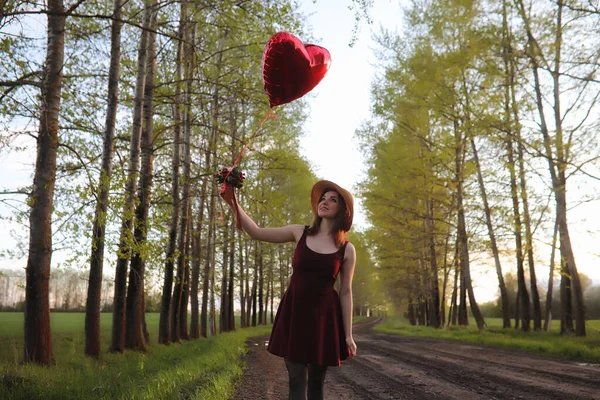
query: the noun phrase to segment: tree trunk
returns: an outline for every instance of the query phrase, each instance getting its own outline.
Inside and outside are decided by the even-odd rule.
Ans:
[[[183,69],[185,48],[184,41],[186,37],[187,21],[187,1],[182,1],[181,6],[178,37],[179,41],[178,44],[176,70],[176,106],[175,111],[176,117],[176,121],[183,121],[184,130],[183,145],[183,187],[181,195],[180,212],[179,211],[180,219],[179,230],[177,240],[177,263],[176,274],[170,313],[171,337],[172,341],[179,342],[180,338],[180,321],[181,317],[180,312],[182,299],[184,280],[184,249],[189,216],[187,214],[190,189],[189,175],[190,177],[190,161],[189,136],[190,132],[185,123],[182,108],[185,109],[188,107],[186,100],[182,98],[182,73]]]
[[[462,260],[459,259],[460,284],[459,289],[459,299],[460,303],[458,305],[458,325],[463,326],[468,326],[469,324],[468,320],[467,305],[467,295],[465,279],[464,275],[462,271],[463,266]]]
[[[258,271],[258,308],[259,312],[258,317],[258,324],[264,324],[264,314],[263,289],[264,285],[263,268],[264,270],[263,261],[262,244],[258,243],[257,259]]]
[[[509,301],[506,286],[504,280],[497,243],[491,216],[491,209],[488,200],[478,155],[476,144],[473,138],[469,137],[473,154],[473,158],[477,171],[477,175],[486,219],[486,223],[488,230],[488,234],[490,238],[490,245],[495,264],[501,300],[503,321],[503,328],[510,328],[511,326],[509,307]]]
[[[52,250],[52,220],[53,202],[56,174],[56,158],[58,143],[58,121],[59,117],[64,58],[64,45],[66,16],[62,0],[48,0],[47,29],[47,48],[42,85],[39,130],[37,141],[37,153],[33,186],[29,201],[31,205],[29,221],[30,225],[30,235],[26,279],[24,323],[24,362],[33,362],[46,365],[54,363],[50,323],[49,284]]]
[[[586,336],[586,327],[585,308],[582,289],[578,271],[575,260],[570,237],[567,220],[566,181],[566,176],[565,172],[568,162],[566,158],[563,140],[563,133],[560,96],[560,85],[559,81],[560,77],[562,34],[562,17],[563,5],[562,0],[557,3],[558,7],[557,14],[557,32],[555,44],[555,67],[553,72],[554,90],[554,111],[556,131],[555,143],[557,148],[556,153],[557,158],[555,170],[553,158],[548,157],[549,167],[558,172],[554,175],[553,184],[556,201],[556,206],[558,217],[561,243],[564,247],[564,251],[563,255],[566,258],[570,277],[572,284],[574,297],[576,325],[575,330],[577,336]],[[544,141],[548,150],[550,148],[550,139],[546,131],[544,137]]]
[[[149,36],[143,108],[144,120],[141,143],[141,167],[139,176],[138,195],[139,202],[135,208],[134,250],[132,254],[126,302],[126,316],[125,347],[145,351],[147,348],[143,332],[144,308],[143,310],[145,262],[147,244],[148,218],[151,201],[151,194],[153,174],[154,142],[153,124],[154,108],[153,104],[154,88],[154,78],[156,67],[156,35],[154,31],[157,26],[157,10],[152,13],[151,31]]]
[[[572,298],[572,284],[570,279],[568,262],[563,254],[563,245],[561,240],[560,248],[561,252],[561,282],[560,287],[561,293],[560,297],[561,301],[561,328],[560,330],[561,334],[571,333],[575,331],[573,323]]]
[[[557,218],[555,224],[553,237],[549,271],[548,287],[546,299],[545,316],[544,326],[543,330],[549,332],[551,328],[552,318],[552,307],[554,278],[555,258],[556,247],[558,227]]]
[[[228,331],[235,331],[234,301],[234,279],[235,273],[234,269],[235,263],[235,243],[240,243],[239,236],[237,241],[235,240],[236,234],[235,220],[230,225],[231,232],[230,234],[232,239],[230,249],[230,258],[229,263],[230,269],[229,274],[228,301],[228,307],[227,314],[228,318],[227,325]]]
[[[513,141],[514,137],[512,131],[506,139],[508,162],[508,168],[510,172],[510,179],[511,195],[513,206],[513,224],[515,231],[516,261],[517,267],[518,290],[519,294],[519,303],[521,314],[521,328],[524,333],[530,331],[530,312],[529,308],[530,300],[525,280],[524,267],[524,259],[522,247],[522,226],[519,203],[519,199],[516,178],[516,166],[514,158]]]
[[[204,260],[203,283],[202,305],[201,310],[201,335],[206,338],[208,334],[208,305],[210,284],[211,268],[211,263],[215,251],[213,239],[214,221],[215,199],[216,194],[215,191],[215,185],[211,185],[210,204],[208,213],[209,223],[206,244],[206,255]]]
[[[464,141],[460,132],[455,124],[456,146],[456,163],[457,185],[457,193],[456,198],[458,210],[458,217],[457,234],[460,244],[460,253],[461,273],[463,278],[462,282],[468,295],[472,313],[480,330],[485,328],[485,322],[477,304],[474,294],[470,273],[470,264],[468,246],[468,237],[466,229],[465,217],[463,203],[463,179]],[[463,299],[461,295],[461,304]],[[466,313],[466,304],[464,313]]]
[[[211,269],[210,284],[210,315],[209,319],[210,335],[217,335],[216,318],[216,313],[215,294],[216,286],[215,288],[216,272],[216,248],[212,253],[211,263],[212,267]],[[216,229],[213,228],[212,235],[212,243],[216,243]],[[214,200],[216,197],[216,193],[213,198]],[[213,184],[213,189],[215,186]]]
[[[539,72],[540,67],[539,54],[543,54],[534,37],[522,0],[517,0],[517,4],[519,13],[523,20],[528,36],[528,46],[531,50],[526,53],[531,62],[534,79],[534,86],[542,136],[552,182],[553,191],[555,196],[557,217],[558,220],[562,255],[565,259],[572,285],[575,301],[576,335],[581,336],[586,336],[585,317],[585,309],[581,285],[570,238],[567,219],[566,186],[566,170],[568,163],[563,136],[563,130],[560,97],[560,87],[562,44],[562,18],[563,4],[561,0],[557,4],[555,42],[553,48],[554,69],[551,71],[553,79],[554,99],[554,116],[556,133],[554,138],[551,139],[545,117]]]
[[[457,239],[455,247],[454,264],[454,284],[451,301],[451,308],[450,306],[448,321],[449,325],[456,326],[458,322],[458,309],[457,305],[458,289],[458,282],[460,278],[460,271],[459,267],[460,263],[459,258],[459,244]]]
[[[226,305],[224,322],[226,327],[225,331],[230,331],[235,330],[234,309],[234,292],[235,256],[236,243],[239,249],[240,240],[236,240],[236,224],[235,217],[232,215],[232,223],[229,224],[230,233],[229,250],[229,267],[228,280],[223,280],[227,282],[227,286],[224,291],[225,292],[226,300],[225,305]],[[230,106],[231,136],[231,154],[232,164],[235,163],[237,151],[237,126],[238,124],[237,109],[236,105]],[[223,265],[225,269],[226,264],[224,261]]]
[[[271,275],[270,284],[271,289],[270,291],[272,295],[271,294],[270,303],[270,324],[273,324],[274,320],[274,283],[272,269],[271,272],[270,277]]]
[[[186,240],[184,248],[184,283],[182,287],[182,295],[181,299],[179,324],[180,339],[189,340],[190,338],[188,327],[188,322],[187,315],[190,293],[190,250],[191,234],[193,227],[192,218],[188,217],[188,227],[186,235]],[[191,200],[188,204],[188,210],[187,214],[191,216]]]
[[[211,197],[209,209],[209,226],[207,238],[207,256],[205,260],[203,283],[203,301],[201,315],[201,333],[205,338],[209,329],[211,334],[215,334],[214,305],[214,262],[216,254],[215,245],[215,223],[216,201],[217,193],[215,189],[215,185],[210,182],[211,192]],[[218,77],[214,86],[212,102],[212,116],[210,131],[205,158],[205,168],[210,171],[216,170],[215,162],[211,159],[211,154],[216,153],[217,149],[219,126],[220,110]],[[216,67],[217,77],[221,72],[226,33],[223,33],[218,44],[219,53],[217,57]],[[209,304],[209,294],[210,296],[210,307]]]
[[[138,52],[136,85],[135,89],[132,128],[132,132],[130,141],[128,173],[125,194],[125,202],[123,207],[118,256],[115,274],[115,280],[113,314],[113,322],[111,340],[109,351],[116,352],[123,352],[125,345],[126,301],[127,275],[127,268],[131,254],[131,246],[134,209],[134,203],[139,167],[142,120],[142,113],[146,76],[145,72],[149,34],[152,12],[152,7],[146,5],[143,17],[142,30]]]
[[[417,323],[417,319],[415,313],[414,300],[413,300],[412,296],[408,295],[408,316],[409,324],[412,326],[416,326]]]
[[[151,344],[150,343],[150,335],[147,327],[146,316],[146,306],[147,294],[145,290],[145,282],[142,282],[143,285],[142,290],[141,314],[142,318],[142,330],[144,341],[147,345]],[[145,264],[144,267],[145,269]]]
[[[271,296],[270,289],[271,285],[270,284],[270,267],[267,272],[266,281],[266,290],[264,302],[264,311],[262,324],[266,325],[267,321],[268,308],[269,302]]]
[[[100,319],[104,245],[104,241],[110,184],[112,175],[113,143],[118,102],[118,83],[120,74],[121,32],[121,14],[122,0],[113,0],[113,18],[111,32],[111,53],[108,77],[108,92],[107,97],[108,101],[103,145],[102,164],[98,184],[97,201],[93,223],[91,257],[86,306],[85,327],[85,354],[95,358],[101,358],[100,337]]]
[[[515,304],[515,328],[517,331],[520,327],[521,315],[521,300],[520,302],[521,296],[521,292],[519,287],[517,287],[516,299]]]
[[[435,229],[433,211],[433,200],[426,201],[427,215],[427,223],[429,243],[430,267],[431,274],[428,274],[430,298],[429,317],[429,323],[431,327],[439,328],[441,323],[440,312],[440,304],[439,283],[436,248],[435,237]]]
[[[417,315],[418,325],[421,326],[426,326],[427,322],[426,313],[427,315],[427,308],[426,310],[427,303],[420,294],[418,297],[418,311]]]
[[[441,322],[440,320],[440,327],[446,326],[446,290],[448,282],[450,270],[448,267],[448,258],[447,258],[449,242],[449,235],[446,235],[445,241],[444,248],[443,278],[441,300],[440,313]]]
[[[531,294],[532,295],[531,300],[533,304],[533,314],[534,330],[537,331],[541,330],[541,308],[539,294],[537,287],[537,281],[535,267],[533,248],[533,236],[530,217],[528,201],[526,182],[522,139],[521,139],[519,131],[517,129],[517,153],[519,161],[519,170],[520,180],[521,198],[523,205],[523,222],[525,226],[525,239],[529,270]]]
[[[195,66],[194,59],[194,50],[193,43],[195,39],[195,23],[191,23],[191,29],[187,28],[184,35],[187,45],[184,46],[185,64],[185,77],[186,81],[184,125],[184,188],[186,184],[188,189],[184,190],[187,194],[187,211],[185,219],[188,221],[186,239],[184,247],[185,251],[184,266],[185,271],[184,276],[184,282],[180,312],[180,337],[186,340],[190,340],[187,317],[191,290],[190,272],[191,260],[191,250],[193,227],[191,189],[191,138],[192,120],[191,101],[193,81],[193,74]]]
[[[222,258],[223,262],[222,265],[221,284],[220,299],[219,322],[219,332],[222,333],[227,331],[227,324],[228,318],[227,314],[228,308],[228,297],[227,293],[228,285],[228,275],[229,247],[230,240],[229,239],[229,221],[226,220],[223,238]]]
[[[172,172],[171,191],[171,196],[172,206],[167,248],[165,258],[165,271],[161,301],[161,308],[159,326],[159,338],[158,340],[160,344],[168,344],[172,341],[171,328],[171,308],[174,273],[174,262],[179,220],[180,203],[179,192],[179,171],[181,139],[181,115],[180,111],[181,92],[180,77],[181,63],[181,48],[184,43],[180,40],[178,44],[178,51],[176,67],[176,90],[174,111],[173,148],[173,154],[171,168]],[[186,3],[184,0],[181,5],[182,9]],[[180,29],[183,23],[180,20]]]
[[[245,318],[246,322],[245,327],[251,326],[251,320],[252,300],[253,292],[250,286],[250,256],[251,252],[249,247],[251,247],[246,240],[246,252],[245,256],[246,272],[246,287],[245,291],[246,295],[246,309],[245,313],[246,317]]]
[[[247,293],[245,290],[245,284],[247,281],[246,275],[247,257],[246,258],[243,250],[248,246],[242,246],[241,235],[243,234],[239,233],[238,236],[238,258],[240,274],[239,284],[240,298],[240,326],[243,328],[247,326],[246,319],[246,309],[245,305],[246,301]]]
[[[203,180],[201,191],[200,200],[198,208],[198,216],[196,229],[193,235],[193,239],[192,250],[193,248],[192,263],[191,293],[191,319],[190,336],[192,339],[196,339],[200,337],[199,298],[199,290],[200,272],[202,257],[209,253],[208,248],[202,253],[202,231],[205,202],[206,192],[206,184],[207,180]]]
[[[259,270],[258,261],[258,249],[259,243],[255,241],[254,246],[254,268],[252,289],[251,296],[251,300],[252,314],[251,318],[253,327],[257,325],[257,297],[258,275],[258,268]]]

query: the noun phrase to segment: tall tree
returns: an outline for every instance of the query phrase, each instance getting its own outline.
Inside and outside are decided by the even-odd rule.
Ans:
[[[571,54],[580,58],[567,60],[572,65],[576,65],[575,71],[563,72],[563,55],[568,54],[563,48],[565,42],[564,37],[567,26],[585,26],[585,22],[579,23],[578,18],[574,17],[567,22],[562,20],[565,9],[563,0],[557,1],[553,16],[555,20],[544,25],[552,27],[551,36],[554,41],[546,46],[549,50],[545,51],[544,47],[533,27],[533,20],[522,0],[514,0],[520,18],[527,36],[527,48],[526,55],[530,62],[541,135],[543,141],[544,155],[547,161],[554,195],[558,221],[561,253],[564,258],[569,277],[571,279],[575,306],[576,334],[581,337],[586,335],[584,300],[567,221],[567,169],[573,161],[573,136],[584,124],[590,113],[583,112],[584,116],[565,137],[565,119],[568,113],[576,108],[574,103],[563,112],[561,103],[564,95],[561,91],[561,80],[565,75],[578,82],[575,98],[577,102],[585,98],[586,91],[590,90],[588,77],[597,72],[598,67],[597,62],[589,62],[590,52],[586,47]],[[544,97],[540,72],[548,71],[551,77],[553,94],[552,108],[554,120],[554,135],[551,134],[544,106]],[[591,111],[599,97],[597,93],[587,108]],[[597,59],[597,48],[589,50],[596,53],[595,59]]]
[[[146,2],[144,11],[138,53],[132,127],[129,150],[129,161],[127,171],[127,181],[125,191],[125,201],[122,212],[119,246],[117,253],[117,262],[115,274],[115,283],[113,313],[113,320],[110,351],[115,352],[123,352],[125,344],[126,303],[127,269],[131,255],[132,233],[134,214],[134,203],[139,170],[141,137],[143,104],[146,79],[146,63],[152,12],[152,7]]]
[[[184,185],[188,185],[187,189],[187,194],[188,198],[187,203],[188,208],[186,217],[188,224],[185,247],[185,272],[184,277],[185,281],[181,306],[180,329],[181,335],[185,340],[190,340],[190,331],[188,327],[187,312],[191,294],[195,291],[196,299],[196,305],[191,305],[197,309],[197,288],[192,288],[191,276],[192,274],[191,270],[194,251],[194,224],[192,211],[193,205],[191,190],[192,179],[191,174],[191,158],[192,136],[192,128],[194,120],[192,110],[193,78],[196,72],[195,53],[196,48],[195,44],[196,40],[196,23],[191,23],[185,31],[186,44],[185,48],[185,78],[187,83],[185,94],[184,133],[184,139],[188,142],[184,144]],[[199,337],[199,332],[196,332],[195,338]],[[194,283],[198,284],[197,278]]]
[[[202,233],[204,218],[204,213],[206,193],[206,180],[203,180],[201,188],[200,199],[198,207],[197,223],[193,233],[191,269],[191,287],[190,291],[191,303],[191,315],[190,338],[195,339],[200,338],[199,292],[200,273],[201,267],[202,257],[205,257],[209,250],[202,251]]]
[[[434,216],[434,200],[430,200],[426,202],[426,222],[428,233],[429,241],[428,245],[429,249],[429,265],[430,273],[427,274],[428,287],[429,291],[428,297],[429,301],[428,307],[429,315],[429,325],[438,329],[441,325],[440,301],[439,284],[439,278],[438,274],[437,253],[436,238]]]
[[[113,7],[111,37],[111,49],[110,64],[108,74],[108,102],[106,116],[101,169],[97,187],[98,195],[92,230],[92,243],[88,291],[87,296],[85,326],[85,354],[97,358],[101,357],[100,340],[100,320],[102,279],[104,255],[106,216],[108,205],[110,184],[112,175],[113,144],[116,125],[120,72],[122,12],[122,0],[113,0]]]
[[[216,201],[216,193],[214,184],[210,184],[210,189],[209,193],[210,199],[208,209],[208,226],[205,250],[206,248],[206,254],[204,260],[202,294],[202,301],[200,321],[200,333],[203,337],[207,337],[209,330],[208,322],[209,302],[209,295],[211,284],[211,276],[213,272],[211,267],[215,252],[214,237],[215,222],[214,217]],[[213,165],[207,162],[207,165]],[[210,161],[209,157],[206,161]]]
[[[216,254],[215,247],[215,232],[216,192],[214,184],[210,184],[210,199],[208,213],[208,230],[206,242],[206,248],[211,250],[206,255],[203,273],[203,288],[201,318],[201,336],[207,337],[207,328],[209,328],[211,334],[215,334],[214,305],[214,279],[215,275],[214,261]],[[218,147],[220,115],[221,102],[220,101],[220,86],[219,77],[221,76],[224,59],[223,52],[227,37],[227,32],[220,32],[220,36],[217,42],[217,50],[218,54],[215,63],[216,77],[212,91],[210,123],[210,130],[208,144],[205,155],[205,169],[209,171],[215,171],[217,163],[212,154],[215,154]],[[210,310],[209,307],[209,293],[210,295]]]
[[[229,238],[230,231],[229,227],[232,223],[226,220],[225,228],[223,234],[222,259],[222,269],[220,289],[219,325],[219,331],[220,333],[228,331],[228,318],[227,313],[229,308],[228,304],[229,298],[227,294],[228,286],[228,267],[230,247],[229,246],[234,241]]]
[[[230,227],[231,232],[230,234],[233,240],[230,250],[229,259],[229,277],[227,294],[228,298],[227,307],[227,331],[231,331],[235,330],[234,298],[235,255],[235,246],[236,242],[239,246],[239,240],[235,240],[238,235],[236,235],[236,229],[233,222]]]
[[[33,188],[29,200],[30,208],[30,236],[28,258],[26,270],[26,289],[24,323],[24,361],[45,364],[54,363],[50,323],[49,293],[48,289],[52,250],[52,219],[53,201],[56,173],[56,158],[58,143],[59,116],[63,73],[65,28],[67,12],[62,0],[48,0],[47,27],[47,47],[43,75],[39,127]]]
[[[464,191],[463,187],[464,183],[464,175],[463,171],[464,165],[464,139],[455,122],[456,150],[456,159],[455,163],[456,167],[456,199],[458,212],[457,233],[460,248],[461,286],[464,285],[464,289],[468,295],[472,313],[479,329],[485,329],[485,322],[477,304],[474,294],[470,271],[470,265],[468,245],[468,238],[466,229],[464,205],[463,200]],[[461,298],[461,304],[467,299]],[[466,315],[463,320],[466,321]]]
[[[190,216],[188,219],[188,226],[186,236],[186,241],[184,244],[184,269],[182,293],[180,307],[179,328],[180,338],[186,340],[190,339],[187,314],[190,295],[190,251],[191,233],[193,229],[193,221]],[[188,210],[187,214],[191,216],[191,210],[192,206],[191,201],[188,204]]]
[[[156,2],[151,6],[152,12],[150,26],[150,34],[148,40],[148,51],[145,70],[146,74],[143,105],[143,125],[141,137],[141,162],[139,174],[138,197],[135,208],[135,223],[131,256],[131,261],[126,301],[126,313],[125,348],[147,350],[143,329],[144,317],[144,292],[145,264],[147,256],[147,240],[149,225],[148,217],[151,201],[151,195],[153,176],[154,150],[154,141],[155,135],[153,127],[154,109],[154,79],[156,67],[156,39],[157,17]]]
[[[523,141],[519,134],[520,130],[517,130],[517,154],[519,173],[519,177],[521,200],[523,207],[523,222],[525,229],[525,241],[529,272],[529,276],[531,295],[531,300],[533,307],[533,314],[534,330],[538,331],[542,329],[541,320],[541,307],[537,283],[533,247],[533,238],[532,225],[530,213],[525,172],[524,149]]]
[[[477,176],[482,198],[486,223],[490,240],[490,245],[496,269],[499,286],[501,303],[503,320],[503,328],[510,328],[511,326],[509,308],[509,301],[505,283],[504,281],[498,246],[496,240],[496,236],[492,220],[491,211],[486,190],[480,163],[476,144],[474,139],[470,136],[469,140],[470,140],[473,158],[477,171]]]
[[[530,331],[530,304],[529,295],[525,280],[523,246],[521,214],[520,208],[516,175],[517,166],[515,160],[514,144],[515,144],[514,132],[510,132],[506,139],[507,159],[507,164],[510,174],[510,181],[511,195],[513,207],[513,224],[515,232],[515,241],[518,287],[518,294],[517,298],[518,304],[521,315],[521,329],[525,332]]]
[[[190,130],[186,128],[184,117],[184,111],[187,106],[184,98],[182,86],[184,70],[185,40],[188,36],[185,31],[188,29],[187,12],[188,1],[182,1],[181,3],[176,66],[176,101],[174,110],[176,123],[181,120],[184,132],[184,136],[182,143],[184,161],[183,184],[181,196],[180,209],[178,213],[180,220],[177,238],[176,275],[175,279],[170,313],[171,337],[172,341],[178,342],[180,338],[179,323],[180,325],[180,310],[184,281],[184,267],[185,263],[184,256],[184,247],[186,239],[188,217],[187,213],[190,189],[190,184],[189,180],[190,172],[190,163],[189,136]],[[177,125],[175,129],[180,129]]]
[[[546,299],[545,314],[543,331],[550,331],[551,327],[552,317],[552,305],[554,285],[555,260],[556,248],[557,237],[558,229],[557,222],[555,222],[552,243],[550,261],[549,272],[548,287]]]
[[[171,167],[171,218],[165,258],[165,269],[161,302],[161,308],[159,324],[159,335],[158,342],[162,344],[169,344],[172,339],[171,307],[174,273],[174,264],[179,222],[180,204],[179,189],[180,177],[179,175],[181,159],[180,155],[181,145],[182,115],[181,111],[182,103],[182,65],[184,40],[183,39],[187,1],[181,2],[175,69],[175,94],[173,112],[174,125],[173,128],[173,149]]]

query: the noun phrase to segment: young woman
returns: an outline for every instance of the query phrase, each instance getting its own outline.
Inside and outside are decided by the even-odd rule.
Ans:
[[[355,248],[346,238],[346,234],[351,228],[353,216],[353,198],[350,193],[333,182],[322,180],[314,185],[311,192],[312,209],[315,218],[311,226],[293,225],[277,228],[260,228],[234,201],[234,192],[230,186],[222,196],[234,211],[238,206],[238,215],[242,228],[252,239],[275,243],[294,242],[296,246],[292,262],[293,271],[289,285],[279,305],[268,346],[268,351],[285,359],[289,377],[289,399],[323,399],[323,385],[327,366],[339,366],[341,361],[356,355],[357,348],[352,335],[352,281],[356,259]],[[339,274],[340,278],[339,296],[333,286]]]

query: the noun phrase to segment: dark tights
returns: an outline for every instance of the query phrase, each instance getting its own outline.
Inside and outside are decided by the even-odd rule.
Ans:
[[[285,359],[285,363],[288,370],[289,380],[289,400],[306,400],[308,394],[308,400],[323,400],[323,387],[327,366],[322,366],[292,362]]]

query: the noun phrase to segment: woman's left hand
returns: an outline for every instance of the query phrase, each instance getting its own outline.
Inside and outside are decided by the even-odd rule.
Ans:
[[[355,357],[357,352],[357,347],[352,337],[351,336],[346,338],[346,343],[350,353],[350,358]]]

